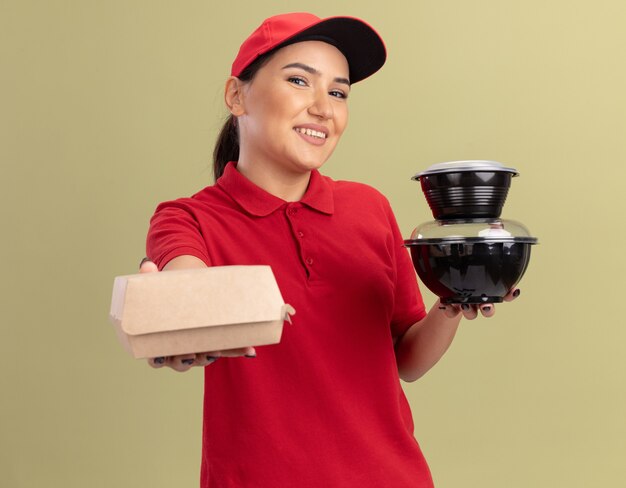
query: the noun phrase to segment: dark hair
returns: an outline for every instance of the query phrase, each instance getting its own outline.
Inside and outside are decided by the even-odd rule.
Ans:
[[[239,136],[236,118],[231,113],[226,120],[217,138],[213,154],[213,171],[215,182],[222,175],[226,166],[229,161],[237,161],[239,157]],[[238,78],[244,82],[248,82],[252,80],[261,67],[265,65],[278,48],[277,48],[258,57],[242,71]]]

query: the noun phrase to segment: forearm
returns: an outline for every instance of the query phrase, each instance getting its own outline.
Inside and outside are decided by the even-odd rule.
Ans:
[[[453,340],[463,315],[459,313],[453,317],[449,317],[444,310],[440,309],[440,304],[438,300],[426,316],[420,321],[412,325],[398,341],[395,346],[397,362],[400,378],[408,382],[414,381],[421,377],[437,363],[446,352]]]
[[[188,269],[199,268],[203,268],[207,267],[205,263],[197,257],[189,255],[181,255],[171,260],[165,265],[163,269],[164,271],[169,270]]]

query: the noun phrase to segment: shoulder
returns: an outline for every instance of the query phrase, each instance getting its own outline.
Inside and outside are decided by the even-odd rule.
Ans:
[[[188,197],[182,197],[162,202],[158,204],[155,211],[155,215],[164,212],[185,212],[189,213],[204,212],[213,207],[225,203],[223,192],[217,186],[213,185],[204,188]]]
[[[378,208],[386,212],[390,211],[390,205],[386,196],[373,186],[358,182],[343,180],[334,180],[328,177],[324,176],[328,183],[333,188],[336,204],[356,204],[365,207],[369,209]]]

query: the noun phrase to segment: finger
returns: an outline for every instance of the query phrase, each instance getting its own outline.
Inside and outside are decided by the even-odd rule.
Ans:
[[[247,347],[244,356],[247,358],[256,358],[257,356],[257,354],[255,348],[251,347]]]
[[[218,352],[209,352],[197,353],[195,362],[194,366],[204,367],[209,365],[213,363],[219,359],[222,353]]]
[[[460,312],[460,307],[458,304],[450,303],[443,303],[440,298],[437,303],[437,306],[447,318],[453,318],[457,316]]]
[[[185,355],[181,355],[169,357],[166,361],[166,365],[172,369],[178,372],[183,372],[187,371],[194,366],[196,359],[196,354],[187,354]]]
[[[461,305],[461,310],[463,314],[464,317],[468,320],[473,320],[477,317],[478,313],[477,311],[477,307],[465,303]]]
[[[144,258],[141,263],[140,266],[140,273],[157,272],[158,268],[155,263],[151,261],[148,258]]]
[[[449,318],[453,318],[457,316],[461,311],[460,307],[459,305],[451,304],[442,304],[440,303],[438,308],[443,311],[444,314]]]
[[[495,313],[495,306],[492,304],[481,304],[479,307],[481,314],[485,317],[491,317],[496,314]]]
[[[514,289],[513,289],[504,297],[504,301],[510,302],[519,297],[521,293],[521,289],[516,288]]]
[[[165,365],[166,361],[166,357],[158,357],[156,358],[149,358],[148,360],[148,364],[153,368],[161,368]]]
[[[221,357],[239,357],[244,356],[248,358],[256,358],[256,350],[252,347],[248,347],[244,348],[240,348],[221,351]]]

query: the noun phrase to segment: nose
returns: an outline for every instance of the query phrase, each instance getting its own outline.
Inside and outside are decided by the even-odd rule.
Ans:
[[[331,103],[330,96],[325,90],[319,89],[314,92],[314,96],[308,109],[309,113],[319,118],[324,119],[328,119],[332,118],[333,114],[333,108]]]

